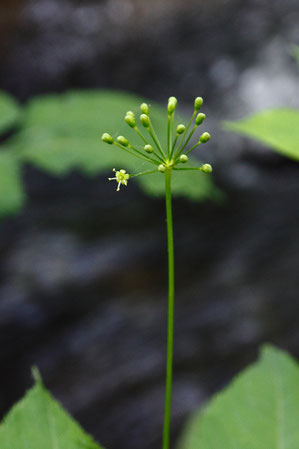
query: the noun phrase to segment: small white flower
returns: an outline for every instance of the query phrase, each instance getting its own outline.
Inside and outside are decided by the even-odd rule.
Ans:
[[[120,190],[120,186],[123,185],[127,186],[128,181],[130,176],[127,172],[126,174],[126,170],[122,169],[118,171],[117,172],[115,168],[113,168],[113,170],[115,173],[115,177],[111,178],[108,178],[109,181],[114,180],[118,183],[117,190],[118,191]]]

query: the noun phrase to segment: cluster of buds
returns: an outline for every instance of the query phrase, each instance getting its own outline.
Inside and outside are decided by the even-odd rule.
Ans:
[[[210,140],[210,134],[207,132],[203,132],[196,143],[189,149],[188,144],[197,128],[204,122],[206,115],[200,111],[203,101],[202,97],[197,97],[194,102],[194,110],[188,125],[180,124],[175,127],[175,134],[173,137],[174,120],[174,116],[177,105],[177,99],[171,96],[168,101],[167,110],[168,117],[167,138],[167,149],[163,149],[153,127],[150,117],[150,108],[148,104],[142,103],[140,107],[141,114],[139,118],[141,126],[146,130],[146,137],[138,127],[135,115],[132,111],[128,111],[125,116],[125,121],[138,135],[142,142],[143,146],[139,147],[131,144],[127,138],[123,136],[119,136],[115,139],[108,133],[102,134],[102,141],[108,144],[114,145],[141,159],[154,165],[155,169],[140,173],[131,175],[122,169],[117,171],[113,169],[116,176],[108,180],[116,180],[118,184],[117,191],[120,190],[121,185],[127,185],[129,178],[147,174],[158,173],[163,173],[167,170],[199,170],[205,173],[212,173],[212,168],[210,164],[204,164],[199,167],[181,167],[181,164],[186,164],[189,160],[189,155],[194,149]]]

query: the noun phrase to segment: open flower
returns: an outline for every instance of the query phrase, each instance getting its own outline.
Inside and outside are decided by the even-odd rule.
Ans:
[[[115,173],[115,177],[111,178],[107,178],[110,180],[108,181],[114,180],[118,183],[117,190],[118,191],[120,190],[120,186],[123,185],[127,186],[128,181],[130,177],[130,176],[127,172],[126,174],[126,170],[122,169],[117,171],[116,170],[114,167],[113,170]]]

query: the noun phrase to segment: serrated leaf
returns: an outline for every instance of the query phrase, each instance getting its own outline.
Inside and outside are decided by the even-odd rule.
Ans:
[[[9,150],[5,150],[2,148],[0,152],[0,218],[6,215],[17,213],[24,205],[25,195],[20,172],[20,165],[18,159]]]
[[[270,146],[279,153],[292,159],[299,160],[299,110],[278,108],[261,112],[246,119],[235,122],[225,122],[224,127],[242,135],[254,138],[265,144]]]
[[[124,121],[124,115],[129,109],[139,115],[139,106],[144,100],[131,94],[113,91],[98,90],[96,91],[74,91],[61,95],[52,95],[37,98],[31,101],[27,107],[24,122],[24,129],[13,142],[13,147],[25,162],[29,162],[42,169],[55,175],[62,176],[75,169],[90,175],[106,172],[107,176],[111,175],[112,168],[124,168],[129,172],[138,172],[154,168],[145,162],[101,141],[102,132],[108,132],[115,136],[124,134],[130,141],[139,143],[143,148],[143,143],[136,134]],[[179,172],[175,174],[174,189],[175,193],[195,199],[217,196],[218,192],[209,176],[204,176],[200,173]],[[164,190],[164,177],[158,175],[135,178],[148,194],[161,195]],[[158,135],[166,135],[167,123],[167,115],[161,106],[154,104],[151,109],[151,117]]]
[[[194,415],[186,427],[178,449],[299,449],[299,366],[291,357],[284,352],[267,345],[263,350],[259,360],[236,377],[229,387],[215,397],[203,411]]]
[[[102,449],[99,445],[95,443],[91,436],[87,435],[78,424],[61,406],[49,393],[39,381],[32,389],[28,391],[24,398],[15,405],[4,419],[0,427],[0,445],[1,449]]]
[[[21,109],[13,97],[3,91],[0,90],[0,134],[10,129],[17,121],[20,117],[21,113]]]

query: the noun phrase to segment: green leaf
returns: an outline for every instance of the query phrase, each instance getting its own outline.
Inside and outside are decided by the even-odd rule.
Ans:
[[[263,350],[259,360],[236,377],[229,387],[215,397],[211,402],[202,412],[195,414],[186,427],[179,445],[179,449],[299,449],[299,366],[291,357],[284,352],[267,345]]]
[[[242,135],[255,138],[265,144],[270,146],[279,153],[292,159],[299,160],[299,110],[278,108],[277,109],[269,110],[254,115],[246,119],[235,122],[225,122],[224,127]]]
[[[10,129],[19,119],[21,114],[21,110],[19,106],[15,100],[9,95],[3,91],[0,91],[0,134]]]
[[[24,122],[24,130],[14,141],[14,145],[18,150],[23,160],[31,163],[55,175],[64,175],[74,169],[78,169],[90,175],[94,175],[103,170],[111,170],[115,164],[124,164],[128,161],[129,166],[142,166],[144,162],[136,160],[126,153],[101,141],[101,134],[106,131],[114,135],[123,134],[133,141],[139,141],[136,133],[125,124],[124,119],[125,112],[130,109],[137,113],[141,100],[132,95],[120,92],[96,91],[75,91],[60,95],[54,95],[39,97],[32,100],[27,107]],[[166,118],[159,107],[155,108],[155,115],[159,123]]]
[[[17,159],[9,150],[5,150],[2,148],[0,152],[0,218],[6,215],[17,213],[24,205],[25,195],[21,178],[19,161]]]
[[[123,168],[132,173],[137,173],[149,169],[154,169],[152,165],[142,161],[115,147],[106,144],[101,141],[102,132],[108,132],[114,136],[123,135],[128,138],[131,142],[139,144],[142,148],[144,144],[135,132],[124,121],[125,113],[129,110],[135,111],[137,118],[140,113],[139,106],[145,100],[131,94],[115,91],[91,90],[89,91],[72,91],[62,95],[53,95],[36,98],[29,103],[25,112],[24,125],[23,131],[14,139],[12,145],[24,162],[28,162],[54,175],[63,176],[72,170],[79,170],[88,175],[95,175],[101,172],[107,173],[107,177],[112,175],[112,167],[118,169]],[[174,192],[195,199],[217,196],[218,192],[209,176],[203,176],[199,173],[190,175],[189,171],[175,174]],[[146,192],[155,195],[161,195],[164,191],[164,177],[157,175],[137,177],[136,180]],[[151,117],[158,136],[166,136],[167,124],[167,114],[164,108],[156,104],[152,104],[151,111]]]
[[[12,408],[0,426],[0,445],[1,449],[100,449],[100,446],[88,435],[87,435],[75,421],[48,392],[44,387],[41,382],[37,382],[35,386]]]

